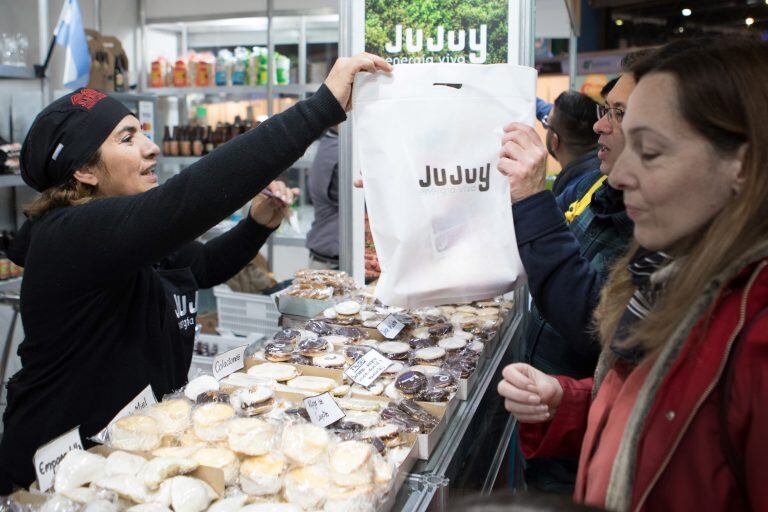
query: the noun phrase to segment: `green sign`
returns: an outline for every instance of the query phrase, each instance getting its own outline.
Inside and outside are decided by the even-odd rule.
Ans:
[[[393,64],[408,63],[465,63],[488,64],[508,62],[508,34],[509,0],[365,0],[365,50],[380,55]]]

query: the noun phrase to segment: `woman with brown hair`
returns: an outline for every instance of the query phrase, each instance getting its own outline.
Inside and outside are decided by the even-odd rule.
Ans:
[[[768,510],[768,490],[762,481],[768,456],[768,233],[768,93],[768,45],[757,40],[733,37],[671,43],[632,68],[638,81],[622,124],[628,143],[608,181],[623,192],[628,214],[633,220],[636,244],[614,269],[603,291],[595,318],[604,349],[594,378],[579,380],[545,374],[523,363],[505,367],[499,388],[508,410],[521,421],[520,439],[527,457],[580,455],[575,500],[617,511],[664,510]]]

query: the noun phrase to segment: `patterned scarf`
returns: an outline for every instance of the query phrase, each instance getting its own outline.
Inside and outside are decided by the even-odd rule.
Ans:
[[[627,348],[621,346],[621,342],[627,338],[636,323],[646,318],[654,306],[658,298],[663,291],[666,284],[675,271],[676,267],[671,256],[662,252],[656,252],[640,247],[635,253],[627,267],[636,288],[619,322],[614,339],[611,344],[611,350],[620,358],[632,364],[638,364],[645,355],[644,350],[638,347]]]

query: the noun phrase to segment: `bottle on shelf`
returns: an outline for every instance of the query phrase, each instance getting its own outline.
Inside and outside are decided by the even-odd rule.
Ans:
[[[180,147],[180,155],[187,157],[192,155],[191,127],[181,127],[180,132],[181,132],[179,145]]]
[[[203,127],[199,126],[195,126],[193,131],[192,144],[192,155],[198,157],[202,156],[204,152]]]
[[[212,152],[215,148],[214,138],[213,133],[211,126],[207,126],[205,138],[204,143],[204,154],[208,154]]]
[[[118,57],[115,59],[114,76],[114,88],[115,92],[125,92],[126,88],[125,79],[125,68],[122,57]]]
[[[162,151],[164,155],[171,155],[171,142],[170,127],[166,125],[164,131]]]
[[[173,136],[169,144],[169,150],[170,148],[169,155],[172,156],[179,156],[180,147],[179,144],[179,126],[175,126],[173,130]]]

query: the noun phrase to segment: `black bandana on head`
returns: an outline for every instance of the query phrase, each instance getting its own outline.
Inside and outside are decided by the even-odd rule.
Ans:
[[[640,247],[635,253],[627,267],[636,288],[620,320],[610,348],[615,355],[633,364],[639,363],[645,355],[644,351],[638,347],[625,348],[621,346],[621,342],[626,339],[634,325],[647,317],[674,271],[675,267],[673,260],[668,254],[661,252],[656,252]]]

